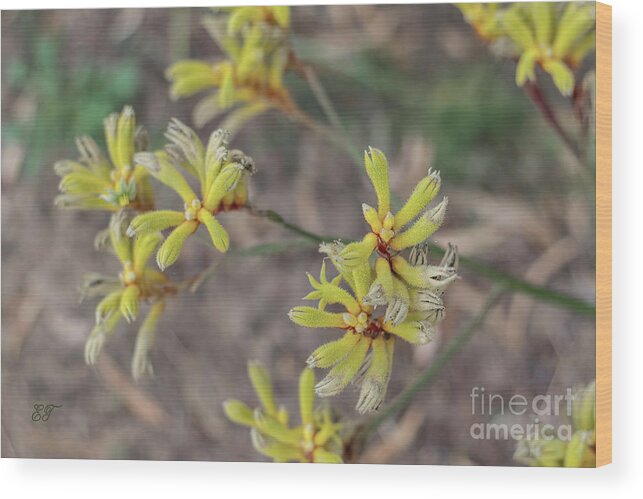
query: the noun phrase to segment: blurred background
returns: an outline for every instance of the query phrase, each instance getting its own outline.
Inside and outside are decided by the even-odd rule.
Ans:
[[[2,25],[2,456],[13,457],[244,461],[265,460],[253,450],[248,431],[227,421],[221,403],[231,397],[256,403],[246,372],[246,360],[263,360],[273,374],[278,399],[296,413],[297,376],[311,350],[336,336],[336,332],[304,330],[291,323],[285,314],[310,290],[305,272],[318,273],[321,258],[316,249],[296,244],[287,252],[249,256],[224,256],[192,239],[168,274],[177,281],[216,263],[216,271],[195,295],[183,294],[171,300],[161,321],[153,357],[156,377],[135,383],[128,374],[137,326],[121,327],[108,343],[96,367],[85,366],[82,348],[93,325],[95,301],[79,302],[78,288],[86,272],[117,272],[117,259],[92,247],[93,236],[107,224],[107,214],[63,211],[53,206],[58,180],[51,167],[57,159],[77,157],[73,137],[88,133],[103,143],[102,119],[130,103],[157,148],[163,144],[162,132],[171,116],[188,122],[197,98],[171,102],[163,70],[185,56],[213,60],[221,54],[200,23],[201,9],[129,9],[117,10],[3,11]],[[293,45],[302,60],[314,65],[355,148],[375,145],[388,155],[394,192],[404,199],[430,166],[441,171],[450,209],[436,243],[456,242],[461,253],[528,281],[594,303],[595,253],[593,166],[579,167],[514,80],[515,64],[492,56],[454,6],[446,4],[427,6],[322,6],[292,8]],[[473,441],[468,431],[481,416],[472,415],[470,393],[474,385],[505,396],[559,393],[594,379],[595,332],[594,319],[522,294],[506,293],[468,344],[415,399],[407,411],[381,426],[358,461],[380,463],[511,465],[515,441]],[[366,176],[343,151],[275,111],[253,118],[232,143],[254,157],[259,170],[250,183],[255,207],[272,209],[311,232],[355,239],[364,233],[361,202],[375,203]],[[493,284],[488,278],[461,268],[461,278],[446,294],[447,315],[433,344],[417,347],[399,343],[387,400],[409,385],[478,311]],[[234,248],[297,240],[295,235],[243,212],[222,215]],[[305,82],[291,74],[286,83],[301,108],[323,121],[323,114]],[[547,78],[544,86],[564,127],[576,127],[570,108]],[[329,401],[344,418],[355,421],[356,391],[349,389]],[[45,424],[30,421],[34,403],[61,405]],[[215,123],[200,131],[205,138]]]

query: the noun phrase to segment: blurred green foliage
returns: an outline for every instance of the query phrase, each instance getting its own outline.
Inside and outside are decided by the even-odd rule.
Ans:
[[[17,142],[27,150],[22,168],[23,175],[34,175],[44,166],[50,156],[48,150],[60,143],[71,144],[75,136],[82,134],[102,138],[102,118],[132,99],[138,90],[139,76],[134,60],[128,59],[106,64],[88,59],[84,62],[70,67],[63,63],[60,43],[57,38],[50,35],[38,35],[33,40],[26,58],[14,57],[3,62],[4,85],[8,86],[9,92],[35,107],[31,112],[21,113],[3,122],[2,135],[5,145]]]
[[[462,184],[473,184],[488,188],[499,187],[498,180],[493,174],[511,171],[515,168],[516,157],[524,153],[525,140],[535,146],[534,136],[540,142],[536,147],[546,149],[555,138],[541,132],[541,124],[534,116],[533,109],[521,90],[516,88],[510,66],[489,57],[478,61],[461,62],[444,60],[439,64],[432,65],[430,73],[425,65],[413,68],[400,67],[392,55],[380,50],[368,50],[351,53],[342,60],[333,59],[312,41],[302,39],[297,46],[303,59],[311,61],[317,68],[345,126],[353,134],[363,134],[362,140],[372,141],[373,131],[364,128],[364,124],[375,115],[373,111],[378,108],[383,111],[377,114],[387,121],[385,128],[388,134],[384,139],[390,144],[386,149],[399,148],[404,137],[417,136],[426,139],[433,149],[432,165],[441,171],[445,179]],[[301,85],[292,85],[296,99],[307,112],[320,116],[319,112],[305,95],[306,89]],[[512,180],[503,174],[501,183]]]

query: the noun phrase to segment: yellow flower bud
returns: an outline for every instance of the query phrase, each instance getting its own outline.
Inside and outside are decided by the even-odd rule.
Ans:
[[[256,409],[254,413],[255,427],[263,434],[283,444],[294,447],[299,445],[301,435],[296,429],[292,429],[281,423],[273,416],[264,414],[261,409]]]
[[[595,391],[596,385],[594,380],[593,382],[579,390],[574,394],[573,411],[573,424],[575,430],[595,430],[595,412],[596,396]]]
[[[118,118],[117,124],[115,148],[116,155],[113,159],[114,165],[118,168],[132,167],[132,158],[134,154],[134,139],[136,127],[136,123],[134,111],[131,106],[125,106],[120,114]]]
[[[169,235],[158,250],[156,259],[158,265],[161,270],[164,270],[175,262],[177,259],[187,238],[198,228],[199,222],[194,220],[192,221],[185,221],[175,228]]]
[[[370,341],[362,336],[360,339],[344,359],[335,365],[329,372],[314,388],[318,396],[323,397],[335,395],[342,391],[357,374],[363,364],[370,345]]]
[[[390,196],[388,172],[388,162],[383,152],[378,149],[369,147],[369,151],[364,153],[365,168],[375,190],[378,202],[378,214],[382,220],[390,210]]]
[[[183,97],[189,97],[197,93],[210,88],[214,88],[218,82],[217,75],[211,64],[196,60],[182,60],[170,66],[166,72],[166,77],[172,81],[172,85],[170,91],[170,95],[173,100]]]
[[[156,326],[158,321],[164,310],[164,301],[158,301],[152,305],[148,314],[140,328],[137,335],[131,367],[133,378],[136,380],[146,374],[153,375],[153,368],[148,356],[154,345],[156,334]]]
[[[343,328],[345,325],[343,314],[327,312],[316,308],[304,306],[299,306],[293,308],[288,314],[290,319],[297,324],[304,327],[315,328]]]
[[[224,402],[223,406],[226,416],[233,422],[244,426],[251,427],[255,424],[253,411],[247,405],[240,401],[232,399]]]
[[[139,287],[135,284],[131,284],[125,288],[125,290],[122,295],[120,303],[120,310],[123,316],[129,323],[135,320],[138,314],[139,303],[139,299],[141,292]]]
[[[375,264],[375,270],[377,277],[376,282],[380,284],[387,300],[393,296],[394,289],[393,282],[393,277],[391,271],[390,263],[384,257],[379,257]]]
[[[272,6],[271,9],[275,19],[280,27],[284,28],[288,28],[290,24],[290,8],[287,6]]]
[[[353,270],[367,261],[377,244],[377,235],[370,233],[364,237],[362,241],[350,243],[343,248],[335,258],[331,257],[336,265],[343,270]]]
[[[61,192],[69,194],[77,194],[81,195],[94,194],[99,194],[111,188],[111,184],[107,181],[87,171],[73,171],[64,176],[59,183],[58,187]]]
[[[383,228],[389,230],[390,230],[394,227],[395,221],[395,216],[390,212],[388,212],[384,218],[382,222]]]
[[[129,239],[120,236],[119,229],[114,223],[110,227],[110,241],[113,249],[122,264],[125,265],[132,262],[133,258],[132,245]]]
[[[391,372],[391,358],[388,351],[389,345],[393,348],[393,340],[386,340],[380,337],[372,341],[372,360],[363,380],[356,409],[361,414],[373,411],[378,409],[384,398]]]
[[[440,174],[429,169],[427,176],[422,179],[417,185],[405,204],[395,215],[395,220],[394,229],[398,231],[411,221],[433,200],[440,190],[441,182]]]
[[[341,339],[326,343],[317,348],[308,358],[306,362],[310,367],[327,368],[331,367],[341,361],[352,349],[360,339],[360,335],[349,331]]]
[[[183,176],[172,164],[166,152],[160,152],[154,153],[143,152],[135,154],[134,158],[135,162],[145,167],[149,173],[162,183],[174,190],[186,203],[191,203],[197,196],[187,182]]]
[[[219,104],[221,108],[226,109],[232,105],[234,101],[234,72],[233,67],[229,64],[225,63],[221,65],[221,74],[222,76],[220,88],[218,96],[219,100]]]
[[[105,296],[97,306],[96,308],[95,315],[96,325],[100,324],[119,308],[123,291],[119,289]]]
[[[147,234],[159,232],[180,225],[184,220],[184,213],[172,210],[160,210],[156,211],[152,211],[140,214],[133,218],[127,230],[128,237],[142,236]]]
[[[255,391],[268,415],[272,416],[276,416],[277,412],[277,408],[274,399],[272,385],[269,374],[264,366],[257,362],[248,362],[248,374]]]
[[[210,235],[213,244],[216,249],[221,252],[226,252],[229,247],[229,237],[227,232],[223,226],[218,221],[207,209],[201,208],[198,213],[198,220],[206,226]]]
[[[388,332],[395,335],[408,342],[414,344],[425,344],[430,342],[435,336],[435,330],[431,327],[424,324],[418,321],[409,320],[397,325],[385,322],[384,325],[384,329]]]
[[[140,236],[134,239],[133,246],[133,259],[132,266],[135,273],[141,273],[143,272],[148,261],[154,251],[162,240],[163,239],[160,233],[156,232]]]
[[[232,163],[225,166],[216,177],[207,192],[204,204],[204,207],[210,211],[215,210],[225,195],[236,187],[237,183],[241,177],[244,169],[242,165],[236,163]]]
[[[422,265],[418,266],[411,266],[401,255],[396,255],[391,261],[394,272],[410,285],[414,287],[428,289],[441,293],[451,282],[457,278],[457,275],[450,271],[446,270],[439,266]]]
[[[399,251],[421,243],[428,239],[441,225],[444,219],[448,202],[448,198],[445,197],[441,203],[420,218],[409,228],[405,231],[397,234],[390,244],[392,248]]]
[[[372,207],[365,203],[363,203],[362,206],[363,215],[366,221],[370,225],[372,232],[379,233],[382,228],[382,223],[380,219],[376,209]]]
[[[315,375],[313,369],[305,368],[302,372],[299,379],[299,397],[301,420],[302,424],[305,425],[310,426],[314,424],[313,414],[314,408],[314,397]]]
[[[119,156],[117,146],[117,126],[119,118],[119,113],[111,113],[104,121],[105,138],[109,155],[113,165],[118,169],[121,166],[117,164],[119,161]]]

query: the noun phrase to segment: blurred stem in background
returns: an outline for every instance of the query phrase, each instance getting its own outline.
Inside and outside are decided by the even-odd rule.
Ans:
[[[297,73],[306,81],[316,100],[332,127],[329,127],[321,124],[305,113],[300,108],[296,107],[289,113],[292,118],[308,127],[312,130],[321,135],[331,142],[340,147],[349,155],[358,168],[362,169],[362,156],[359,151],[351,142],[338,114],[321,81],[317,76],[316,72],[311,65],[303,63],[292,50],[290,56],[290,61]]]
[[[578,146],[567,133],[558,120],[554,111],[549,104],[539,86],[533,82],[527,82],[524,86],[526,93],[541,113],[547,123],[554,130],[570,153],[579,161],[582,162],[582,158]]]

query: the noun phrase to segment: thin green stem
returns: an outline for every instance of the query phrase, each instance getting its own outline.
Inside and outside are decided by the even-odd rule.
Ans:
[[[497,302],[503,291],[504,287],[494,287],[485,302],[477,313],[442,351],[426,370],[422,372],[415,382],[398,395],[394,401],[383,410],[375,415],[364,425],[357,429],[354,437],[354,444],[359,448],[370,434],[374,432],[383,422],[399,413],[408,407],[418,392],[430,384],[441,370],[455,354],[459,352],[483,323],[489,313]]]
[[[289,63],[292,67],[307,83],[321,108],[332,127],[321,124],[302,110],[293,101],[289,105],[281,108],[283,112],[296,121],[304,125],[330,142],[344,150],[360,169],[363,165],[363,159],[359,151],[350,141],[338,113],[313,68],[299,59],[293,50],[289,55]]]
[[[532,296],[537,299],[554,305],[572,310],[580,314],[590,317],[594,317],[596,312],[595,306],[587,301],[542,286],[536,285],[503,271],[497,269],[479,260],[470,257],[460,256],[460,262],[462,266],[510,289],[517,292],[521,292]],[[430,244],[431,249],[441,256],[445,251],[443,248],[435,244]]]
[[[356,148],[350,142],[346,134],[321,124],[297,107],[283,111],[291,118],[309,128],[316,133],[323,137],[331,143],[339,147],[345,152],[359,168],[363,168],[363,159]]]
[[[513,275],[497,269],[479,260],[461,255],[460,262],[463,267],[479,274],[516,292],[524,293],[544,302],[560,307],[565,308],[589,317],[595,316],[596,309],[594,305],[576,297],[541,286],[535,285]],[[350,243],[350,240],[333,236],[322,236],[308,231],[292,223],[288,222],[280,215],[272,210],[260,210],[249,206],[248,211],[253,215],[265,218],[278,225],[313,242],[320,243],[340,239]],[[441,257],[446,250],[435,244],[431,244],[431,249]]]
[[[324,237],[308,231],[296,225],[286,221],[280,214],[272,210],[262,209],[258,209],[249,205],[245,207],[249,213],[255,216],[264,218],[292,232],[312,241],[319,243],[330,240],[333,238]]]

